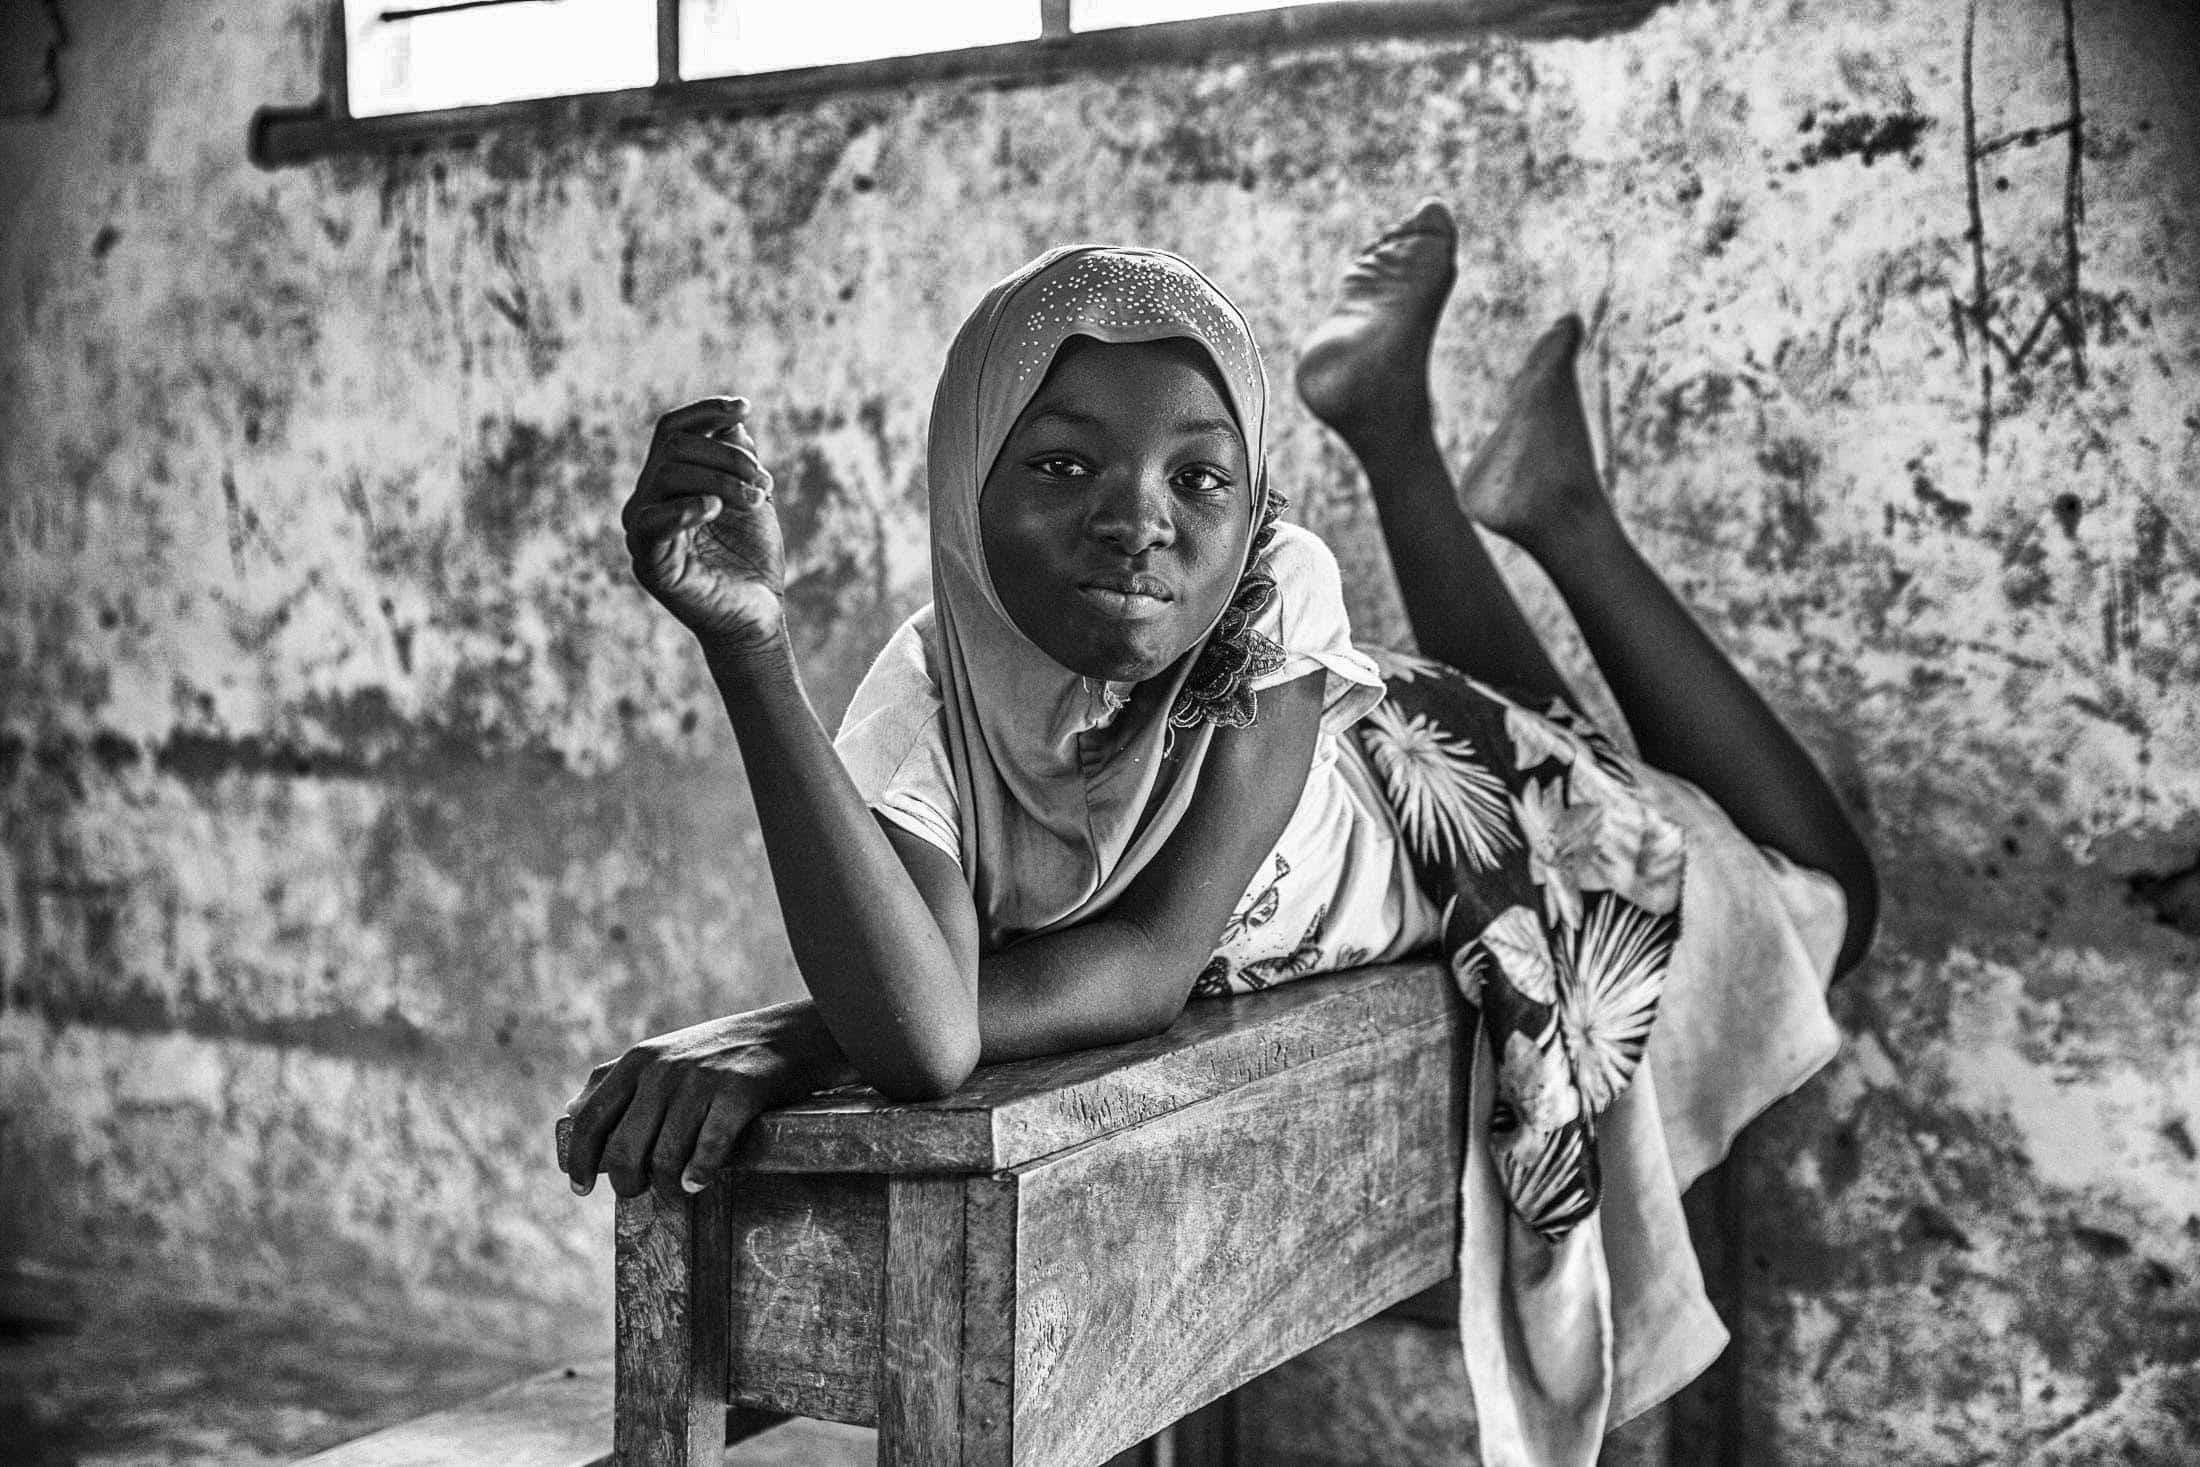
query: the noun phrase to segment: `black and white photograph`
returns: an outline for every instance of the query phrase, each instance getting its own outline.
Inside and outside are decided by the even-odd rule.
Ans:
[[[2200,1462],[2200,6],[2168,0],[0,0],[0,1467],[2192,1467]]]

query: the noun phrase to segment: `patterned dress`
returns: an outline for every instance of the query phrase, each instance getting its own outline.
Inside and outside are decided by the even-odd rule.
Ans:
[[[1438,919],[1438,946],[1468,1002],[1478,1006],[1498,1069],[1490,1141],[1509,1203],[1523,1222],[1548,1239],[1561,1236],[1595,1208],[1599,1189],[1594,1122],[1630,1081],[1645,1051],[1677,937],[1683,855],[1680,829],[1645,803],[1628,761],[1578,711],[1556,702],[1540,714],[1446,666],[1410,655],[1361,649],[1384,673],[1384,695],[1351,730],[1345,757],[1363,760],[1397,827],[1405,866]],[[1282,912],[1290,858],[1279,849],[1234,915],[1194,992],[1209,995],[1256,990],[1309,972],[1364,962],[1367,952],[1324,943],[1329,908],[1319,905],[1289,953],[1233,963],[1230,951]]]

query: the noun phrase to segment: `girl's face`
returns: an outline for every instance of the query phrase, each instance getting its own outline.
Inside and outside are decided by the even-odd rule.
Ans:
[[[1040,389],[1017,419],[980,491],[979,525],[985,561],[1002,604],[1019,629],[1053,659],[1080,675],[1128,683],[1155,676],[1192,648],[1220,615],[1239,581],[1251,532],[1252,474],[1245,443],[1208,357],[1189,339],[1113,345],[1078,336],[1063,345]]]

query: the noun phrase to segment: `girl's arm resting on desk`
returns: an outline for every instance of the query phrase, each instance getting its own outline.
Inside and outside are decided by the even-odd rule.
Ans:
[[[927,1099],[953,1092],[978,1062],[977,975],[967,943],[949,940],[953,911],[942,918],[919,890],[838,758],[804,695],[784,637],[760,652],[729,657],[713,653],[710,660],[743,754],[769,864],[795,961],[831,1033],[864,1080],[896,1099]]]
[[[951,1093],[976,1065],[1117,1042],[1160,1031],[1174,1020],[1234,908],[1293,814],[1303,790],[1319,731],[1326,674],[1316,671],[1261,693],[1259,719],[1244,728],[1218,730],[1179,829],[1103,915],[981,957],[977,923],[964,875],[944,852],[878,822],[862,801],[803,695],[783,636],[759,650],[710,657],[748,768],[764,841],[796,961],[828,1027],[864,1080],[895,1098],[920,1099]]]
[[[976,972],[956,954],[858,794],[809,705],[789,648],[783,601],[785,555],[771,501],[772,479],[757,459],[741,399],[712,399],[688,405],[662,417],[622,519],[636,577],[700,642],[739,743],[794,955],[829,1031],[866,1080],[896,1098],[923,1098],[952,1092],[977,1061]]]
[[[906,884],[922,895],[958,968],[975,965],[979,978],[976,1024],[986,1064],[1127,1040],[1156,1032],[1174,1019],[1236,904],[1297,806],[1319,728],[1324,675],[1317,673],[1261,693],[1261,718],[1247,729],[1219,730],[1191,808],[1162,853],[1101,917],[979,959],[977,926],[962,870],[943,851],[894,828],[875,829],[907,865]],[[668,1196],[676,1185],[693,1191],[728,1163],[742,1130],[761,1112],[833,1085],[869,1077],[847,1058],[816,1004],[801,1002],[711,1021],[638,1044],[617,1061],[598,1066],[567,1108],[575,1121],[565,1163],[577,1191],[590,1187],[600,1166],[620,1195],[635,1195],[654,1180]],[[845,907],[826,915],[845,922]],[[790,935],[798,914],[788,908]]]
[[[1029,938],[978,959],[978,936],[964,873],[944,851],[891,827],[888,836],[960,958],[977,963],[981,1062],[987,1064],[1131,1040],[1165,1029],[1180,1013],[1199,970],[1212,956],[1228,919],[1287,825],[1303,793],[1320,727],[1326,674],[1317,671],[1259,693],[1259,717],[1246,728],[1218,728],[1190,804],[1176,831],[1105,913],[1077,925]]]

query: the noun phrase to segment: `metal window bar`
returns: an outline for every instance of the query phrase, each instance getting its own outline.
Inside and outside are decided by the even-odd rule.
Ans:
[[[649,86],[358,118],[350,115],[347,101],[342,0],[329,0],[331,16],[321,99],[302,107],[263,106],[251,121],[247,152],[258,165],[274,167],[339,155],[406,150],[470,142],[484,133],[548,125],[614,130],[698,114],[736,115],[773,109],[819,97],[949,82],[1013,85],[1047,83],[1073,75],[1198,62],[1220,55],[1276,54],[1371,38],[1453,37],[1498,31],[1520,37],[1588,37],[1633,27],[1667,0],[1345,0],[1088,32],[1071,30],[1069,0],[1038,0],[1043,31],[1038,39],[915,55],[695,79],[680,77],[678,0],[657,0],[657,81]],[[509,4],[518,0],[442,0],[447,4]]]
[[[438,3],[425,3],[388,8],[380,12],[376,19],[385,23],[411,20],[425,17],[485,8],[491,8],[524,3],[539,3],[539,0],[438,0]]]

